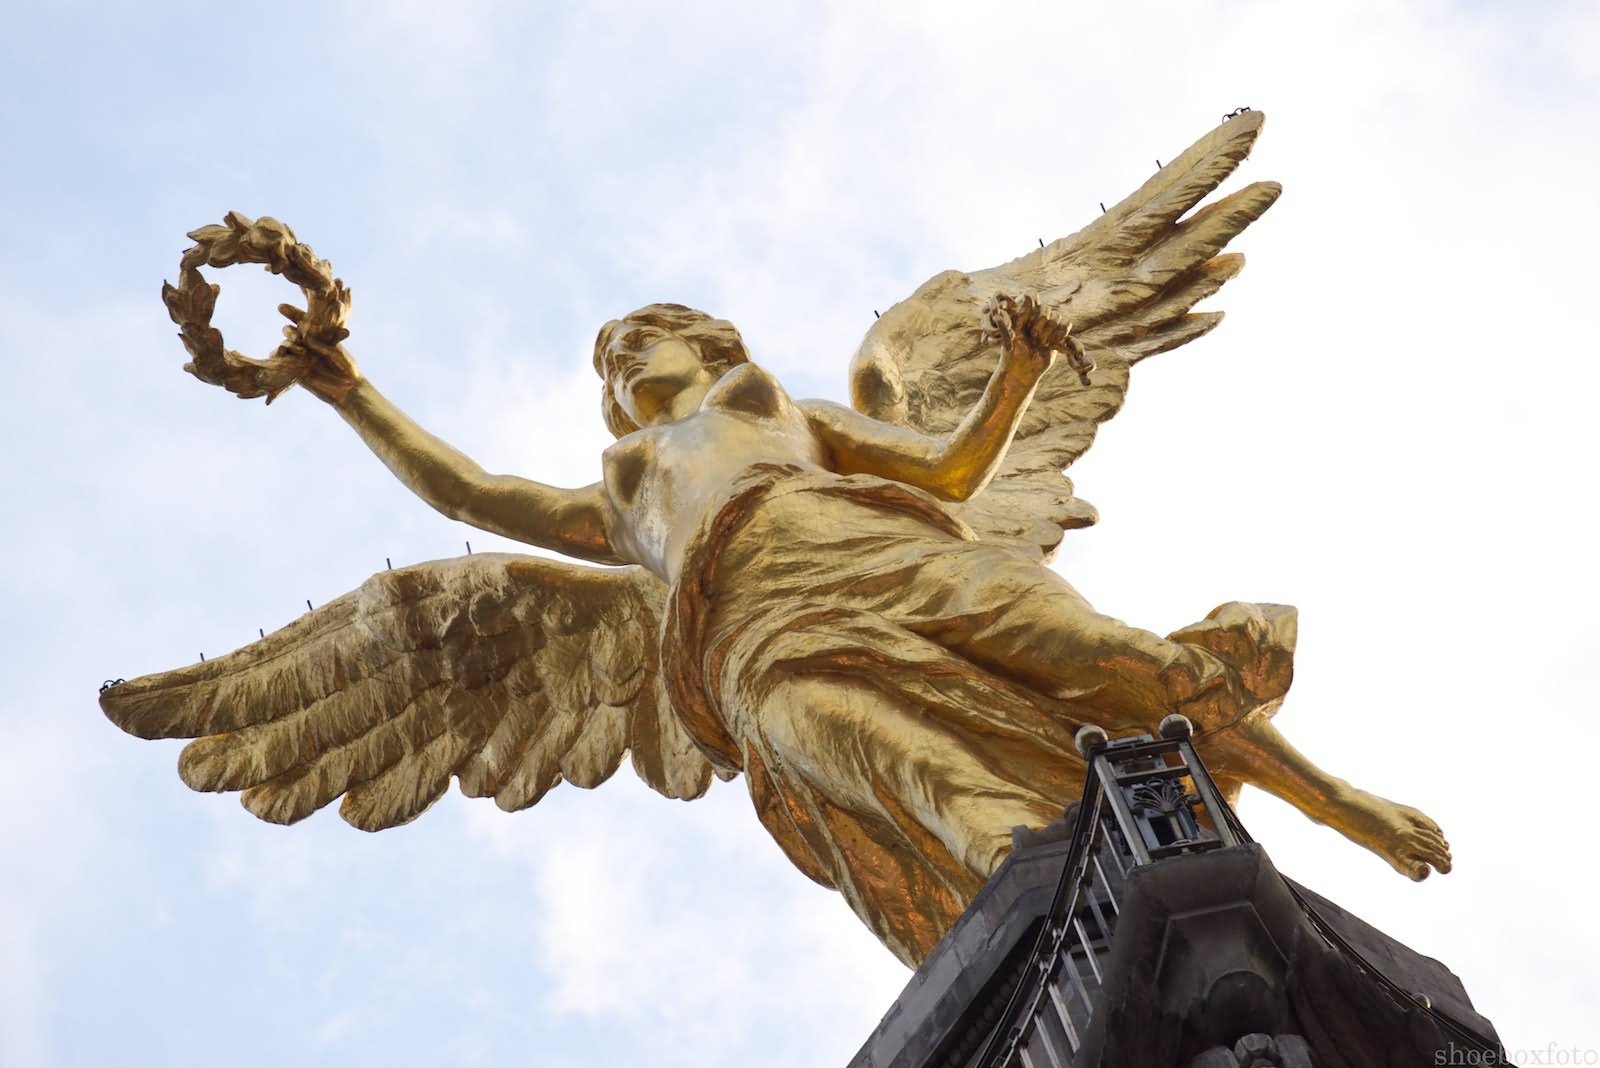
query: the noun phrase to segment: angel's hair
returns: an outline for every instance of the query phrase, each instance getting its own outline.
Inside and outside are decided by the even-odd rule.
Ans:
[[[609,321],[600,329],[595,343],[593,360],[595,369],[603,381],[602,405],[604,421],[614,437],[621,438],[640,429],[618,404],[611,388],[612,368],[609,345],[617,331],[628,324],[649,325],[672,333],[690,344],[697,352],[703,365],[718,375],[739,364],[749,362],[749,353],[738,331],[731,323],[679,304],[657,303],[639,309],[618,320]]]

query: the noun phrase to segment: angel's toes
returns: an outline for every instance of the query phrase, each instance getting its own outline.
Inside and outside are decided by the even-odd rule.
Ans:
[[[1414,880],[1423,880],[1432,870],[1446,875],[1452,869],[1452,858],[1449,845],[1436,823],[1419,811],[1408,806],[1395,806],[1400,823],[1391,839],[1391,863]]]
[[[1443,875],[1452,869],[1452,856],[1449,844],[1442,831],[1435,822],[1419,811],[1411,808],[1412,825],[1410,833],[1411,849],[1414,856],[1424,861]]]
[[[1333,822],[1350,837],[1377,853],[1401,873],[1414,880],[1426,878],[1431,870],[1447,873],[1452,865],[1449,846],[1437,824],[1417,809],[1396,803],[1361,790],[1354,790],[1343,800]]]

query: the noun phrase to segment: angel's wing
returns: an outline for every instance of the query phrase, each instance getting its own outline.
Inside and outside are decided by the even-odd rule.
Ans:
[[[681,726],[659,680],[658,624],[665,592],[658,579],[639,568],[603,570],[529,556],[481,554],[378,573],[357,589],[255,643],[223,657],[114,685],[101,693],[101,708],[121,728],[144,738],[197,738],[181,754],[178,773],[195,790],[241,791],[244,805],[263,820],[292,824],[344,794],[339,813],[356,828],[378,830],[411,821],[444,793],[453,774],[468,796],[492,796],[506,811],[529,807],[561,780],[592,788],[611,776],[629,749],[639,777],[668,797],[695,798],[706,792],[713,770]]]
[[[1178,221],[1243,161],[1262,126],[1261,112],[1246,112],[1219,126],[1161,169],[1137,191],[1082,230],[999,267],[968,274],[952,271],[939,274],[876,320],[851,364],[853,405],[867,415],[934,433],[948,433],[975,404],[997,364],[999,347],[981,336],[980,307],[992,294],[1030,292],[1067,321],[1097,365],[1086,388],[1062,359],[1044,378],[999,472],[986,490],[961,507],[961,515],[984,538],[1004,542],[1034,557],[1048,556],[1066,529],[1093,524],[1094,508],[1076,497],[1061,471],[1089,448],[1098,426],[1122,408],[1131,366],[1145,357],[1180,346],[1208,332],[1223,318],[1220,312],[1189,314],[1190,307],[1215,292],[1242,268],[1243,257],[1218,252],[1271,205],[1282,190],[1275,182],[1257,182]]]

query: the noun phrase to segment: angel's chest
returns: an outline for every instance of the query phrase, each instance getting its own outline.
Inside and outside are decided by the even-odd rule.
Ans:
[[[739,474],[754,463],[769,462],[821,464],[821,448],[804,414],[764,372],[753,367],[739,369],[719,381],[693,416],[670,424],[646,428],[620,440],[603,454],[606,489],[639,552],[652,559],[669,550],[668,542],[688,528],[696,527],[707,511],[723,499]]]

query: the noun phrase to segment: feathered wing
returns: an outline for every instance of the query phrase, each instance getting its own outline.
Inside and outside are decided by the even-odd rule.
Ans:
[[[355,590],[231,655],[114,685],[101,694],[102,709],[122,729],[144,738],[196,738],[180,754],[179,775],[197,791],[242,791],[243,805],[265,821],[293,824],[342,795],[341,816],[355,827],[375,831],[411,821],[444,794],[454,774],[468,796],[491,796],[506,811],[529,807],[561,780],[592,788],[611,776],[629,750],[638,776],[666,797],[695,798],[706,792],[713,770],[682,727],[659,680],[658,625],[666,589],[641,568],[595,569],[532,556],[481,554],[378,573]]]
[[[998,345],[981,337],[981,306],[992,294],[1034,292],[1042,303],[1067,320],[1097,365],[1087,388],[1061,359],[1042,381],[1000,470],[986,490],[960,507],[961,516],[985,539],[1000,541],[1036,558],[1048,557],[1065,530],[1094,523],[1094,508],[1076,497],[1062,471],[1090,447],[1099,424],[1115,415],[1124,402],[1131,367],[1145,357],[1183,345],[1214,328],[1222,313],[1190,313],[1196,303],[1214,293],[1243,267],[1242,255],[1218,255],[1228,242],[1270,207],[1282,190],[1275,182],[1256,182],[1183,218],[1245,159],[1261,128],[1262,113],[1248,112],[1226,121],[1152,176],[1141,188],[1080,231],[996,268],[972,273],[949,271],[936,276],[875,321],[850,368],[853,404],[865,414],[932,433],[948,433],[977,402],[999,359]]]

